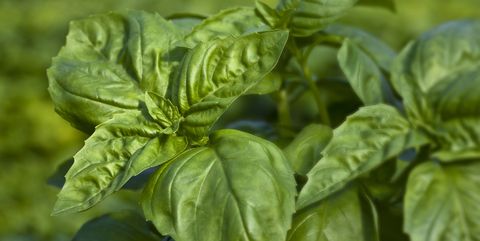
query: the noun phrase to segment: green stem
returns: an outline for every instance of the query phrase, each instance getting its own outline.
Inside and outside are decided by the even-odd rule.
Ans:
[[[293,40],[290,42],[291,50],[295,55],[302,69],[302,73],[307,83],[309,88],[312,93],[317,106],[320,117],[321,122],[329,126],[331,125],[330,118],[327,108],[327,106],[325,102],[322,94],[320,90],[317,86],[314,80],[311,72],[307,65],[308,55],[304,55],[298,48]]]

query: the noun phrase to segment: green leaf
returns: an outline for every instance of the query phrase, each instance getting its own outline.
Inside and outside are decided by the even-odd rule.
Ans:
[[[410,124],[400,115],[396,109],[390,106],[380,104],[378,105],[364,107],[352,115],[348,117],[344,123],[334,130],[332,139],[322,153],[323,157],[311,170],[308,174],[308,181],[301,191],[297,203],[297,208],[302,208],[319,201],[345,186],[348,182],[369,171],[377,167],[389,159],[399,154],[404,150],[410,147],[421,145],[427,142],[426,138],[421,135],[417,132],[411,129]]]
[[[163,133],[169,134],[174,133],[178,130],[179,123],[182,117],[177,107],[173,104],[167,99],[152,92],[147,92],[145,96],[145,103],[147,107],[149,113],[152,118],[164,129]]]
[[[201,23],[206,17],[202,15],[198,14],[190,13],[181,13],[179,14],[174,14],[167,17],[167,19],[171,21],[174,25],[186,35],[191,33],[194,28],[195,27]]]
[[[261,138],[235,130],[221,130],[211,135],[209,146],[196,148],[185,152],[156,172],[144,190],[143,207],[147,219],[152,221],[162,234],[171,236],[177,241],[223,241],[227,240],[254,241],[284,240],[291,223],[291,216],[294,212],[295,184],[293,173],[289,164],[279,149],[273,144]]]
[[[186,45],[193,47],[200,43],[205,43],[218,38],[223,38],[231,36],[239,37],[245,35],[260,31],[261,30],[268,30],[267,26],[263,22],[261,18],[255,14],[255,8],[241,7],[239,8],[233,8],[224,10],[206,19],[195,27],[191,33],[185,37]]]
[[[393,12],[395,12],[396,9],[395,2],[394,0],[359,0],[359,5],[362,5],[376,7],[382,7],[387,9]]]
[[[290,161],[295,172],[302,175],[306,175],[311,169],[322,157],[321,153],[325,147],[331,139],[333,134],[331,128],[327,126],[316,124],[312,124],[302,129],[302,130],[288,146],[284,148],[284,153],[288,160]]]
[[[280,89],[283,81],[282,77],[279,73],[273,72],[271,72],[268,74],[255,85],[245,93],[248,94],[253,94],[262,95],[271,93]]]
[[[387,92],[384,90],[388,88],[388,85],[380,69],[373,60],[354,43],[347,39],[344,42],[338,53],[338,58],[339,64],[342,70],[353,89],[365,105],[372,105],[387,102]]]
[[[65,181],[65,175],[68,171],[71,166],[72,166],[74,161],[73,158],[69,158],[69,159],[65,161],[58,166],[56,171],[48,178],[47,183],[50,185],[60,188],[64,185]]]
[[[480,210],[478,207],[480,200],[480,162],[477,161],[443,166],[433,162],[428,162],[416,167],[411,173],[408,181],[405,199],[404,213],[405,217],[404,229],[410,236],[412,241],[437,240],[437,241],[470,240],[480,240]]]
[[[148,224],[141,215],[131,212],[119,212],[117,213],[107,214],[89,221],[90,222],[85,223],[75,235],[72,241],[104,241],[108,240],[123,241],[162,241],[161,237],[151,231]]]
[[[478,116],[480,104],[480,100],[476,94],[478,91],[480,59],[480,21],[464,20],[445,24],[423,35],[404,49],[395,63],[393,74],[393,84],[398,93],[402,96],[406,111],[414,125],[421,127],[429,133],[437,143],[439,149],[436,157],[446,161],[459,159],[480,157],[480,120]]]
[[[317,204],[299,211],[294,215],[292,227],[288,233],[287,241],[344,241],[348,240],[365,241],[378,241],[378,231],[376,225],[376,214],[375,207],[359,192],[358,188],[349,187],[349,188],[331,196]]]
[[[324,28],[335,21],[344,14],[348,10],[354,6],[357,0],[281,0],[276,8],[280,12],[289,13],[291,19],[288,27],[291,31],[292,35],[297,36],[308,36]]]
[[[433,123],[431,123],[437,141],[440,145],[440,150],[436,151],[433,156],[443,161],[451,161],[475,158],[480,158],[480,94],[480,71],[477,67],[469,71],[465,70],[455,75],[449,80],[445,80],[433,87],[429,92],[429,102],[431,109],[435,110]]]
[[[383,70],[390,73],[391,66],[396,56],[396,52],[385,43],[373,35],[361,29],[346,25],[338,24],[332,24],[327,27],[324,31],[327,35],[339,36],[348,39],[355,44],[375,62]]]
[[[468,71],[480,67],[480,20],[465,20],[463,21],[454,21],[440,26],[424,34],[414,42],[410,43],[401,53],[396,60],[393,69],[392,78],[392,84],[403,99],[405,108],[413,123],[420,125],[425,122],[428,123],[433,117],[435,110],[431,110],[427,102],[432,97],[429,93],[432,88],[444,81],[449,81],[464,70]]]
[[[145,121],[139,112],[136,116],[126,113],[115,115],[112,119],[98,126],[93,135],[86,140],[85,145],[74,157],[74,163],[66,175],[66,182],[58,196],[54,209],[53,214],[83,211],[91,207],[112,193],[118,190],[132,177],[151,167],[159,165],[169,160],[184,150],[187,144],[183,137],[161,135],[161,129],[154,123]]]
[[[205,137],[212,126],[234,100],[245,93],[269,73],[277,63],[288,37],[288,31],[272,31],[270,32],[256,33],[240,37],[228,37],[200,44],[190,51],[184,58],[176,81],[172,83],[170,91],[172,102],[179,107],[180,112],[184,118],[179,129],[194,142],[198,141]]]
[[[256,10],[258,14],[263,20],[264,22],[272,28],[275,28],[280,24],[281,18],[278,12],[267,4],[263,2],[260,0],[256,0],[255,2]]]
[[[109,119],[116,113],[131,112],[138,108],[143,98],[144,91],[152,91],[163,95],[167,89],[171,69],[178,64],[181,54],[173,50],[176,41],[183,37],[173,24],[163,19],[160,15],[136,11],[129,11],[124,13],[112,13],[93,16],[86,19],[71,22],[66,44],[61,50],[57,57],[53,58],[52,67],[48,70],[49,84],[49,91],[58,113],[76,127],[86,131],[92,131],[93,127]]]

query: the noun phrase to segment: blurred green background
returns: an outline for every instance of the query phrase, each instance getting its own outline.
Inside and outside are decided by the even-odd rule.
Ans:
[[[133,1],[119,0],[0,0],[0,237],[0,241],[39,240],[70,240],[73,234],[87,219],[112,210],[128,208],[134,208],[130,203],[135,200],[135,193],[127,192],[109,198],[99,206],[84,213],[67,216],[51,217],[50,212],[55,200],[58,189],[47,185],[46,180],[55,170],[56,166],[73,155],[81,146],[86,136],[77,131],[55,114],[46,89],[48,85],[45,72],[50,64],[50,60],[64,43],[69,21],[87,16],[91,14],[124,9],[141,9],[158,12],[164,16],[180,12],[192,12],[208,15],[227,7],[253,4],[253,0],[137,0]],[[393,13],[382,9],[357,7],[340,21],[369,30],[381,38],[398,51],[408,41],[427,29],[451,19],[480,17],[480,0],[397,0],[397,12]],[[264,1],[274,6],[276,0]]]

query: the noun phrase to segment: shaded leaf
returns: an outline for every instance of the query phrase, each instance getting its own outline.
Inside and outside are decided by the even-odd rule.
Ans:
[[[327,126],[316,124],[312,124],[302,129],[302,131],[296,135],[295,139],[286,147],[284,148],[284,152],[286,157],[290,161],[295,172],[302,175],[306,175],[310,170],[322,157],[321,153],[325,147],[331,139],[333,134],[332,129]]]
[[[50,185],[60,188],[64,185],[65,181],[65,175],[68,171],[71,166],[72,166],[74,161],[73,158],[71,158],[62,163],[58,166],[56,171],[48,178],[47,183]]]
[[[84,211],[102,200],[113,192],[118,190],[132,177],[151,167],[159,165],[169,160],[184,150],[187,144],[183,137],[170,136],[162,135],[159,127],[150,122],[146,122],[140,114],[134,116],[125,113],[116,115],[110,120],[98,126],[94,134],[87,139],[84,146],[74,157],[74,163],[66,175],[66,181],[59,195],[52,214]]]
[[[145,222],[143,217],[133,212],[119,212],[117,213],[107,214],[89,221],[90,222],[85,223],[75,235],[72,241],[104,241],[108,240],[123,241],[160,241],[163,239],[151,231],[147,222]]]
[[[384,42],[373,35],[359,28],[354,27],[346,25],[338,24],[331,24],[323,31],[329,35],[340,36],[348,39],[355,44],[373,60],[383,70],[390,73],[391,66],[393,61],[396,56],[395,51]]]
[[[478,117],[480,100],[476,94],[478,91],[480,59],[480,20],[464,20],[451,22],[440,26],[424,34],[417,40],[406,47],[395,62],[393,74],[393,84],[398,93],[402,96],[406,111],[414,125],[419,126],[428,132],[437,143],[440,150],[435,156],[445,161],[450,161],[455,159],[474,158],[479,157],[480,137],[480,121]]]
[[[292,227],[288,233],[287,241],[343,241],[347,240],[366,241],[378,241],[378,231],[376,225],[376,213],[375,208],[368,199],[363,196],[356,187],[349,187],[349,188],[331,196],[317,204],[299,211],[294,215]]]
[[[364,107],[352,115],[348,117],[344,123],[334,130],[333,137],[331,141],[323,151],[323,157],[311,170],[308,174],[308,181],[300,193],[297,203],[297,208],[302,208],[321,200],[344,186],[350,181],[367,172],[377,167],[389,159],[399,154],[404,150],[411,147],[427,143],[426,137],[411,129],[410,124],[398,113],[396,109],[390,106],[380,104],[378,105]]]
[[[205,147],[199,147],[185,152],[156,172],[144,190],[143,207],[146,217],[153,222],[159,231],[163,234],[172,236],[176,241],[222,241],[227,240],[250,241],[284,240],[291,223],[291,216],[294,211],[295,183],[291,168],[281,151],[274,144],[252,135],[233,130],[221,130],[213,134],[210,138],[210,144]]]
[[[480,163],[477,161],[468,163],[460,163],[453,165],[447,165],[443,166],[433,162],[424,163],[414,169],[410,175],[407,186],[404,210],[405,217],[404,230],[409,234],[412,241],[416,241],[435,240],[439,241],[464,240],[480,240],[480,210],[478,206],[480,200]]]

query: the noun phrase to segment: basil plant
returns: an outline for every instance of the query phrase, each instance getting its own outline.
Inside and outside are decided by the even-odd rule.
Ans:
[[[394,9],[393,0],[280,0],[275,8],[259,1],[254,6],[228,9],[211,16],[180,15],[164,18],[157,14],[134,10],[97,15],[71,22],[66,42],[48,70],[49,90],[56,112],[75,127],[89,135],[83,147],[74,156],[53,211],[53,215],[85,211],[135,181],[140,197],[138,210],[112,213],[85,223],[73,240],[112,240],[129,241],[152,240],[197,241],[393,241],[398,240],[433,241],[480,240],[480,20],[453,21],[427,32],[411,42],[398,54],[376,37],[360,29],[334,22],[355,6],[364,5]],[[258,107],[272,115],[263,119],[248,119]],[[323,52],[321,48],[333,50],[333,61]],[[241,102],[247,111],[234,116]]]

